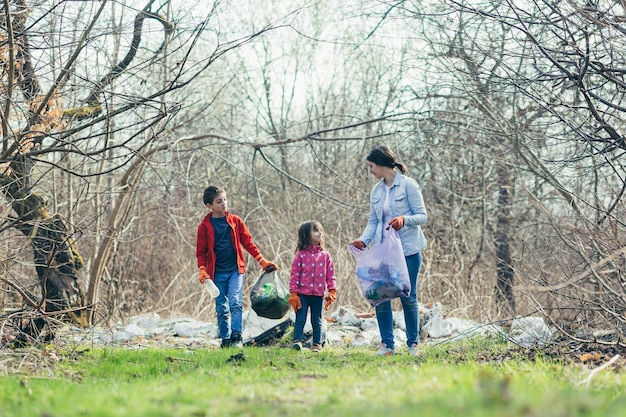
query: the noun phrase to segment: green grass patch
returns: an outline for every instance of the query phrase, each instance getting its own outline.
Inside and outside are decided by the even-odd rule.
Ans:
[[[0,378],[0,415],[4,417],[143,416],[320,416],[492,416],[626,416],[626,387],[624,374],[620,367],[611,367],[595,374],[589,385],[576,385],[589,374],[590,369],[542,356],[540,352],[521,350],[493,340],[475,339],[449,345],[425,346],[419,359],[400,354],[390,357],[376,357],[375,351],[328,347],[321,353],[299,352],[283,347],[246,347],[242,349],[202,350],[162,349],[133,350],[118,348],[105,348],[64,354],[57,352],[54,361],[31,371],[6,375]]]

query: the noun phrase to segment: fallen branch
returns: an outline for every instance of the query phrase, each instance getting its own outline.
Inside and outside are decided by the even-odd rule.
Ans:
[[[576,386],[580,385],[584,383],[586,387],[587,386],[588,386],[594,376],[601,371],[612,365],[620,356],[621,355],[617,354],[604,364],[592,370],[587,377],[583,380],[579,381],[576,385]]]

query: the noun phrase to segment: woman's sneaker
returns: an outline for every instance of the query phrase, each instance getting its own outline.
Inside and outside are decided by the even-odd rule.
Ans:
[[[292,349],[295,350],[299,351],[302,350],[302,342],[298,341],[294,341],[294,343],[292,345]]]
[[[420,354],[419,346],[417,343],[413,343],[408,349],[408,354],[411,356],[419,356]]]
[[[376,355],[381,356],[390,356],[395,354],[395,352],[393,348],[389,348],[383,343],[380,348],[376,354]]]
[[[315,344],[312,344],[311,349],[312,352],[321,352],[322,350],[322,345],[317,343],[313,343]]]

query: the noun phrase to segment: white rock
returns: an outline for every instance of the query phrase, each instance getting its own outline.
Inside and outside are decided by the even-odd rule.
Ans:
[[[170,332],[171,329],[164,327],[154,327],[152,328],[146,329],[145,332],[146,337],[150,337],[159,336]],[[173,330],[171,333],[173,334]]]
[[[212,323],[208,323],[196,321],[189,321],[187,322],[179,322],[174,325],[174,335],[181,337],[194,338],[202,336],[218,337],[218,330],[216,325]]]
[[[171,316],[169,317],[164,319],[160,322],[160,326],[172,328],[178,323],[185,322],[193,322],[197,321],[189,317],[179,316]]]
[[[117,332],[113,334],[113,341],[118,342],[122,342],[136,339],[137,335],[123,331],[119,332]]]
[[[367,318],[362,320],[360,328],[365,331],[369,331],[373,330],[378,331],[378,326],[377,321],[375,317],[371,318]]]
[[[137,326],[145,330],[153,328],[158,326],[161,319],[159,315],[155,313],[150,314],[146,314],[134,317],[130,319],[128,324],[132,324]]]
[[[123,331],[136,336],[145,336],[145,331],[140,327],[136,325],[131,323],[124,327]]]

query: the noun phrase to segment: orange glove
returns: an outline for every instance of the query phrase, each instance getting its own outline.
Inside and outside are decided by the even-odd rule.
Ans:
[[[325,308],[324,306],[325,311],[328,311],[331,304],[336,301],[337,296],[336,293],[336,289],[331,289],[328,294],[325,298]]]
[[[279,269],[277,265],[274,263],[261,258],[259,262],[260,265],[263,270],[268,273]]]
[[[390,225],[393,229],[397,231],[401,229],[404,225],[404,216],[400,216],[393,218],[388,224],[387,230],[388,230]]]
[[[356,240],[352,242],[351,245],[355,247],[355,248],[360,250],[366,247],[366,245],[363,241],[359,240]]]
[[[288,300],[289,304],[293,307],[294,311],[295,312],[296,312],[302,307],[300,299],[297,293],[293,292],[291,292]]]
[[[199,269],[199,281],[202,285],[207,279],[211,279],[210,275],[209,275],[204,266],[200,266]]]

